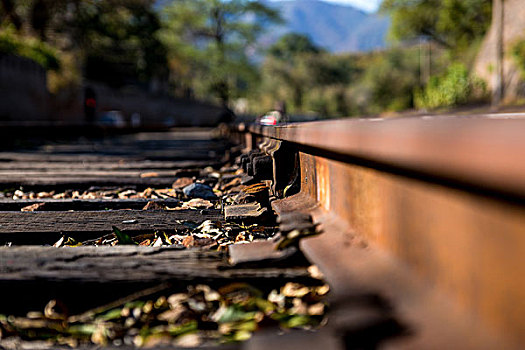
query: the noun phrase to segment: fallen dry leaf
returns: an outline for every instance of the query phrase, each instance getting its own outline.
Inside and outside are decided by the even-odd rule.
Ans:
[[[62,246],[64,242],[65,238],[65,236],[62,236],[58,241],[53,244],[53,247],[58,248]]]
[[[125,199],[132,195],[136,195],[138,193],[134,190],[125,190],[127,191],[120,192],[118,195],[119,198],[121,199]]]
[[[196,198],[184,203],[183,202],[181,209],[209,209],[213,207],[214,205],[213,203],[207,200],[202,199],[198,198]]]
[[[20,210],[23,212],[31,212],[36,211],[43,207],[46,204],[44,203],[34,203],[34,204],[24,207]]]
[[[138,195],[142,198],[147,198],[151,196],[154,191],[155,190],[149,187],[146,189],[141,193]]]
[[[147,239],[138,244],[141,246],[150,246],[151,244],[151,240],[149,239]]]
[[[161,237],[158,237],[153,244],[153,247],[159,247],[163,246],[163,243]]]
[[[187,248],[193,247],[195,244],[195,240],[193,236],[187,236],[187,237],[183,239],[182,244],[183,245]]]
[[[320,280],[324,279],[324,275],[316,265],[311,265],[307,270],[312,278],[318,279]]]
[[[222,191],[226,191],[231,189],[235,187],[240,185],[241,183],[241,178],[238,177],[233,179],[222,186],[221,185],[221,189]]]
[[[48,198],[52,197],[55,193],[54,191],[50,192],[41,192],[37,193],[37,198]]]
[[[141,179],[142,178],[146,178],[157,177],[160,175],[158,173],[154,172],[146,172],[148,173],[144,173],[140,174]]]
[[[153,201],[149,201],[143,208],[143,210],[165,210],[166,208],[165,206],[159,203]]]
[[[58,193],[60,194],[53,195],[52,198],[55,199],[64,199],[66,198],[66,194],[64,193]]]

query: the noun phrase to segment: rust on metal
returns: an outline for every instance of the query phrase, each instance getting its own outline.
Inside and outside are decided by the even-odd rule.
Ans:
[[[308,256],[321,266],[335,290],[376,289],[389,296],[418,330],[412,341],[404,344],[410,348],[457,344],[465,348],[490,348],[496,344],[512,347],[525,344],[525,282],[521,272],[525,262],[525,142],[522,135],[525,120],[516,118],[497,119],[480,116],[465,118],[451,116],[368,120],[350,120],[308,123],[275,128],[252,127],[251,131],[259,140],[274,139],[294,145],[300,155],[301,191],[296,195],[274,201],[273,206],[278,213],[293,211],[310,212],[326,233],[322,236],[301,242]],[[478,340],[462,339],[466,334]],[[440,332],[447,335],[438,340]]]

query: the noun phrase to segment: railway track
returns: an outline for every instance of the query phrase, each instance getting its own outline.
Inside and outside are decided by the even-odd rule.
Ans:
[[[280,128],[242,127],[246,144],[273,156],[273,191],[281,198],[272,204],[277,213],[309,212],[325,234],[302,242],[301,247],[309,259],[320,266],[332,288],[333,307],[363,293],[379,295],[393,305],[397,320],[406,326],[409,335],[393,341],[397,348],[521,348],[525,340],[525,288],[521,267],[525,262],[524,153],[525,147],[521,135],[525,122],[521,115],[492,115],[350,120],[299,124]],[[300,189],[295,195],[283,199],[280,191],[291,188]]]
[[[270,347],[352,349],[379,348],[409,348],[514,349],[525,343],[525,289],[521,271],[524,262],[525,188],[521,129],[525,124],[518,116],[478,116],[466,118],[436,117],[318,122],[276,127],[242,126],[223,131],[223,139],[214,138],[209,130],[122,135],[102,140],[48,144],[29,151],[0,152],[0,185],[5,191],[0,203],[0,240],[6,247],[0,248],[0,313],[14,316],[4,319],[2,346],[12,348],[25,346],[64,347],[72,342],[35,343],[30,334],[6,333],[5,322],[25,320],[25,312],[43,309],[50,299],[67,306],[68,326],[104,304],[120,300],[159,298],[203,285],[221,291],[232,283],[242,282],[266,295],[273,290],[297,304],[270,325],[258,321],[254,335],[246,342],[207,341],[206,334],[220,330],[220,322],[200,318],[191,334],[200,338],[175,336],[131,338],[106,336],[105,343],[92,334],[83,342],[72,344],[87,348],[103,345],[107,348],[143,345],[166,349],[175,346],[263,349]],[[325,282],[331,286],[329,295],[319,300],[330,305],[326,314],[308,310],[290,285],[322,290]],[[194,201],[182,189],[194,182],[214,187],[217,199]],[[229,330],[228,336],[245,340],[245,332]],[[314,326],[304,320],[305,315],[320,322]],[[218,237],[223,241],[210,240],[210,231]],[[126,238],[136,240],[129,245],[122,245]],[[216,330],[201,327],[213,323]],[[157,339],[146,344],[143,339]]]
[[[95,139],[85,139],[35,143],[21,140],[29,149],[12,148],[0,154],[0,291],[0,348],[112,348],[139,347],[171,348],[175,346],[241,348],[239,340],[246,339],[260,322],[268,323],[270,336],[275,336],[280,328],[316,328],[324,319],[324,306],[318,299],[327,292],[322,281],[311,276],[309,262],[292,246],[268,260],[266,256],[231,262],[226,248],[231,244],[271,238],[277,231],[274,214],[252,215],[233,210],[227,218],[221,208],[230,203],[242,189],[241,176],[232,162],[242,147],[215,136],[216,130],[186,129],[182,131],[95,135]],[[291,305],[300,286],[307,289],[308,304]],[[263,186],[253,193],[261,204],[268,206],[268,190]],[[130,315],[107,319],[108,312],[124,312],[133,305]],[[291,309],[298,306],[315,308],[305,315]],[[273,290],[278,301],[270,301]],[[156,306],[146,310],[149,301]],[[194,192],[185,192],[194,185]]]

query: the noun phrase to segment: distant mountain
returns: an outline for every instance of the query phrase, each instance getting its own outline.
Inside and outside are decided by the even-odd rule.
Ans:
[[[290,32],[297,32],[307,35],[318,45],[332,52],[351,52],[368,51],[382,48],[386,46],[385,39],[390,23],[390,18],[376,14],[369,14],[354,7],[329,3],[318,0],[297,0],[273,1],[263,0],[265,4],[280,11],[282,16],[286,23],[269,30],[263,41],[272,42],[285,33]]]
[[[286,24],[271,27],[260,41],[265,47],[276,41],[279,37],[288,32],[295,32],[307,35],[319,46],[335,53],[368,51],[382,48],[386,46],[385,37],[390,25],[390,19],[385,16],[367,13],[354,7],[329,3],[318,0],[284,0],[280,1],[260,0],[264,4],[279,10]],[[174,0],[155,0],[155,7],[160,10]],[[251,16],[245,16],[248,21],[254,20]]]

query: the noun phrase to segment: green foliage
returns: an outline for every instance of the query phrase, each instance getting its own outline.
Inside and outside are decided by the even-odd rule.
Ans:
[[[268,51],[271,56],[280,60],[292,60],[296,57],[300,55],[307,54],[316,54],[321,52],[322,50],[313,43],[308,36],[296,33],[289,33],[284,35],[273,45],[272,45]]]
[[[112,226],[112,229],[114,233],[117,238],[119,244],[124,245],[137,245],[137,243],[127,234],[123,232],[115,226]]]
[[[415,99],[417,108],[431,108],[457,106],[469,102],[477,95],[483,94],[486,89],[484,82],[477,78],[469,76],[469,72],[463,64],[452,64],[446,73],[440,76],[433,76],[424,89],[416,92]]]
[[[193,89],[199,96],[214,95],[226,105],[232,97],[238,97],[246,94],[250,87],[250,83],[256,82],[258,78],[258,73],[255,66],[250,61],[246,51],[255,49],[256,40],[268,24],[276,22],[280,19],[276,12],[256,1],[242,0],[221,1],[217,0],[175,0],[170,5],[163,9],[162,17],[163,29],[158,36],[169,49],[171,65],[176,80],[184,86]]]
[[[288,34],[283,37],[269,49],[269,55],[263,66],[263,76],[271,77],[271,79],[267,79],[267,87],[268,91],[272,91],[276,100],[280,100],[284,99],[282,95],[290,96],[292,101],[291,105],[297,110],[301,110],[303,106],[303,102],[305,92],[312,83],[314,76],[310,73],[310,69],[315,62],[316,54],[321,51],[310,41],[308,37],[296,34]]]
[[[358,114],[374,114],[389,110],[403,110],[413,107],[413,90],[419,86],[419,53],[417,49],[394,49],[375,53],[351,55],[335,55],[322,52],[316,48],[308,50],[295,50],[296,45],[289,45],[285,51],[283,43],[295,41],[280,40],[269,50],[275,52],[275,46],[280,48],[278,58],[270,54],[263,66],[263,85],[260,94],[267,97],[263,101],[268,109],[271,105],[270,101],[286,100],[292,113],[312,112],[327,117],[341,117]],[[310,47],[303,43],[300,47]]]
[[[8,52],[31,58],[49,70],[51,91],[66,90],[81,83],[83,77],[119,87],[129,84],[146,83],[155,78],[169,79],[175,93],[181,96],[194,96],[201,99],[214,98],[226,105],[234,99],[249,97],[252,112],[264,112],[274,107],[276,102],[285,101],[291,113],[313,113],[333,117],[399,111],[415,107],[430,108],[462,104],[479,97],[484,90],[483,84],[477,79],[469,77],[467,68],[476,56],[477,47],[490,22],[492,0],[383,0],[382,11],[391,13],[392,21],[391,37],[398,40],[409,40],[425,37],[431,40],[432,60],[428,66],[418,47],[407,47],[371,53],[337,55],[326,52],[316,45],[306,36],[294,33],[286,34],[267,50],[261,64],[254,63],[258,53],[257,40],[268,26],[280,21],[280,14],[256,0],[173,0],[158,8],[150,0],[22,0],[1,0],[0,5],[0,25],[9,29],[0,31],[0,52]],[[513,56],[525,73],[525,41],[516,44],[511,51]],[[421,86],[427,72],[435,74],[425,86]],[[436,42],[447,49],[434,49]],[[452,62],[464,63],[445,69]]]
[[[329,87],[316,88],[309,91],[305,100],[306,109],[320,115],[328,118],[349,116],[358,113],[352,109],[351,97],[349,95],[349,89],[345,86],[327,86]]]
[[[10,27],[0,30],[0,53],[8,53],[28,58],[36,62],[47,70],[58,70],[60,66],[60,61],[59,52],[49,45],[35,38],[20,36]]]
[[[511,53],[514,60],[520,69],[523,77],[525,78],[525,40],[520,40],[513,45],[511,49]]]
[[[417,50],[413,49],[394,49],[378,54],[374,55],[370,58],[370,62],[364,74],[363,80],[360,89],[362,90],[361,94],[365,94],[364,102],[370,106],[364,109],[371,113],[379,113],[382,111],[398,111],[408,109],[413,107],[413,92],[419,83],[419,58]]]
[[[267,97],[264,102],[268,109],[277,101],[286,101],[291,112],[304,112],[305,109],[326,115],[337,116],[344,116],[349,114],[349,108],[346,102],[346,94],[344,86],[354,79],[361,70],[353,57],[332,55],[325,52],[310,41],[308,37],[292,33],[283,36],[268,50],[269,54],[262,67],[263,77],[262,87],[259,93]]]
[[[392,19],[391,35],[393,39],[403,40],[426,36],[454,51],[460,51],[468,47],[471,43],[484,35],[491,21],[492,0],[386,0],[382,3],[381,10],[391,13]]]

